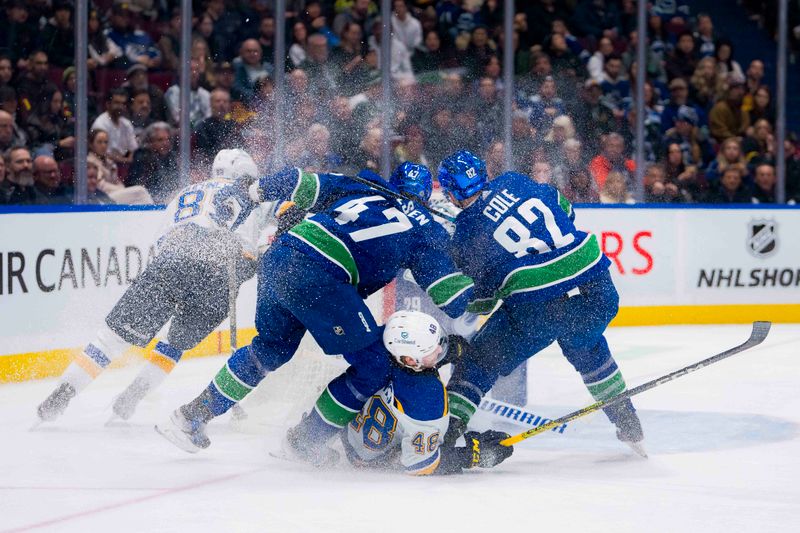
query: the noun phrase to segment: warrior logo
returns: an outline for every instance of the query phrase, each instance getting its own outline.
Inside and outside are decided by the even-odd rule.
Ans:
[[[765,258],[774,254],[777,250],[778,243],[777,230],[777,224],[774,220],[758,219],[752,219],[749,224],[748,230],[747,247],[749,252],[756,257],[761,258]]]
[[[339,336],[345,335],[344,334],[344,330],[340,325],[339,327],[338,325],[333,327],[334,333]]]

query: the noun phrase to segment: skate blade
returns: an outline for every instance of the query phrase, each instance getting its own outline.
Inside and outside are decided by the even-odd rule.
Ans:
[[[154,427],[155,431],[167,440],[182,450],[188,453],[194,454],[199,452],[201,449],[190,442],[182,431],[176,431],[163,425],[156,424]]]
[[[41,426],[45,423],[45,421],[41,419],[37,419],[30,427],[28,431],[35,431]]]
[[[648,458],[648,455],[646,451],[643,446],[643,440],[638,442],[625,442],[636,454],[643,458]]]

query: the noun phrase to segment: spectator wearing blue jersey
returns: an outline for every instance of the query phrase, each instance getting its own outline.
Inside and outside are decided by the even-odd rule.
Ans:
[[[537,130],[540,137],[542,137],[548,133],[552,127],[554,119],[566,113],[565,105],[562,99],[558,97],[556,83],[553,77],[548,76],[543,81],[539,89],[538,93],[529,99],[528,104],[530,107],[530,121],[533,127]]]
[[[111,28],[106,31],[105,36],[124,52],[122,56],[114,62],[121,68],[127,68],[135,64],[141,64],[150,69],[154,69],[160,66],[161,60],[161,54],[156,45],[148,34],[132,27],[131,14],[128,4],[115,3],[112,7],[111,14]]]

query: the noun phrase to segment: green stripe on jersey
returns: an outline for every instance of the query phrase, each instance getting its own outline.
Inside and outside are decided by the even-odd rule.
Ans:
[[[339,427],[343,427],[355,418],[359,411],[350,409],[336,401],[327,387],[317,400],[315,405],[316,409],[322,418],[330,424]]]
[[[626,390],[626,385],[621,373],[618,369],[615,373],[600,381],[586,385],[593,398],[598,401],[602,401],[622,393]]]
[[[432,299],[435,305],[440,306],[447,305],[455,299],[466,290],[474,285],[473,280],[460,272],[456,272],[448,275],[436,281],[429,286],[426,291]]]
[[[477,406],[465,397],[453,392],[448,392],[448,398],[450,414],[459,418],[467,423],[476,411],[477,410]]]
[[[483,299],[477,299],[470,302],[467,307],[467,310],[472,313],[479,314],[487,314],[491,312],[497,304],[498,299],[494,298],[487,298]]]
[[[291,199],[300,210],[307,210],[315,204],[319,194],[320,186],[318,174],[299,170],[299,176],[298,183],[292,194]]]
[[[226,363],[220,370],[213,380],[214,385],[224,396],[233,401],[239,402],[251,392],[253,388],[244,383],[235,376]]]
[[[359,275],[356,263],[352,255],[344,242],[332,234],[322,226],[316,222],[311,220],[304,220],[289,230],[288,233],[308,244],[331,261],[343,269],[348,274],[351,285],[357,285],[359,281]]]
[[[518,268],[509,273],[497,293],[498,298],[505,298],[514,293],[540,290],[567,281],[578,276],[596,264],[602,258],[602,252],[594,234],[589,234],[581,244],[566,254],[545,263]]]
[[[559,204],[562,209],[567,215],[571,217],[572,213],[572,206],[568,199],[562,195],[560,191],[558,193],[558,200]]]

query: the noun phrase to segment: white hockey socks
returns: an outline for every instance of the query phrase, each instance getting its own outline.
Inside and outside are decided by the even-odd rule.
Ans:
[[[107,327],[103,327],[98,333],[96,339],[90,343],[77,355],[61,377],[61,382],[69,383],[78,393],[91,383],[111,362],[125,353],[131,345]]]

